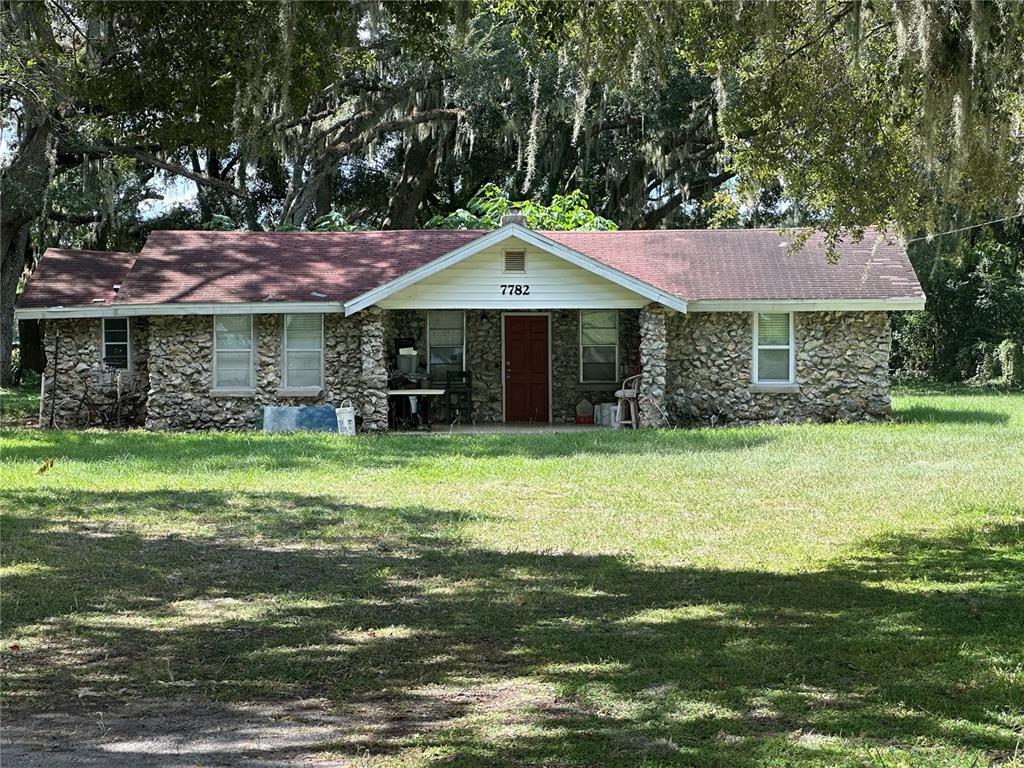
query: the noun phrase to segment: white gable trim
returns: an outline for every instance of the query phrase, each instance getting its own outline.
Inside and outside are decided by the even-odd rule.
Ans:
[[[605,279],[637,294],[683,313],[687,311],[687,302],[657,288],[554,241],[547,237],[518,224],[509,224],[486,234],[420,267],[359,296],[345,303],[345,315],[351,315],[388,297],[477,253],[513,237],[562,259],[580,268]]]

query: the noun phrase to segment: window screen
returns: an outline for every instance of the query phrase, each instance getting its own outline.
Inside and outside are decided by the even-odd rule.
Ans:
[[[214,389],[247,389],[253,387],[253,327],[251,315],[219,315],[214,317]]]
[[[792,356],[791,317],[790,313],[758,313],[755,320],[756,362],[755,380],[762,383],[792,382],[791,358]]]
[[[284,386],[293,388],[323,386],[323,361],[322,314],[296,314],[285,316],[284,335]]]
[[[580,311],[580,382],[611,382],[616,380],[618,364],[618,312],[614,310],[603,310],[599,311]]]

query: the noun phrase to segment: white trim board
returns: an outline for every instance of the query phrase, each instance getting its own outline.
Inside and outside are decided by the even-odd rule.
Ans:
[[[15,316],[17,320],[182,315],[324,313],[337,313],[354,314],[357,310],[341,302],[272,302],[206,303],[189,302],[160,304],[108,304],[84,307],[15,308]],[[925,309],[925,298],[890,298],[886,299],[842,299],[728,300],[706,299],[688,301],[682,311],[691,313],[702,312],[844,311],[919,311]],[[422,309],[472,309],[476,307],[453,307],[447,306],[418,307]],[[589,309],[592,307],[557,307],[568,309]],[[665,301],[655,299],[668,306]]]
[[[515,238],[629,290],[652,301],[657,302],[683,313],[687,312],[687,302],[576,251],[562,245],[541,234],[517,224],[509,224],[486,234],[422,266],[388,282],[345,303],[344,310],[346,315],[351,315],[384,299],[483,250],[493,247],[511,238]]]
[[[160,304],[109,304],[85,307],[57,307],[15,309],[16,319],[42,319],[176,315],[288,314],[339,313],[344,311],[344,304],[340,302],[240,302],[234,303],[187,302]]]
[[[910,311],[923,310],[925,306],[925,298],[890,298],[886,299],[806,299],[718,300],[713,299],[691,300],[688,304],[689,313],[702,312],[782,312],[805,311]]]

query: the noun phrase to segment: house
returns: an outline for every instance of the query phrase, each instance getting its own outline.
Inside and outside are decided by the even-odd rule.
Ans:
[[[585,232],[538,232],[513,215],[492,231],[421,230],[342,233],[155,231],[138,254],[48,249],[19,300],[17,318],[45,320],[46,368],[40,420],[62,426],[112,422],[114,413],[152,429],[250,429],[259,425],[264,405],[335,404],[351,398],[364,431],[388,429],[389,389],[399,346],[415,350],[415,369],[442,388],[449,372],[471,372],[471,415],[474,422],[556,422],[573,420],[578,401],[609,402],[625,376],[639,370],[641,425],[885,418],[889,413],[889,311],[922,310],[925,297],[902,246],[886,235],[869,229],[861,241],[840,243],[837,262],[830,263],[820,234],[793,253],[791,238],[770,229]]]

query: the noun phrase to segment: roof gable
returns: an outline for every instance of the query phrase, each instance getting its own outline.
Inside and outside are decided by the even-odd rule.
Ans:
[[[677,296],[664,292],[647,283],[564,245],[543,234],[528,229],[518,224],[509,224],[479,237],[454,250],[345,303],[345,313],[350,315],[371,305],[383,302],[421,282],[439,275],[472,257],[490,250],[505,247],[532,247],[600,279],[617,286],[635,296],[662,303],[681,312],[686,312],[686,301]],[[524,300],[508,305],[529,308],[535,303]],[[519,276],[509,276],[507,282],[519,282]],[[468,306],[463,302],[452,302],[450,306]]]

